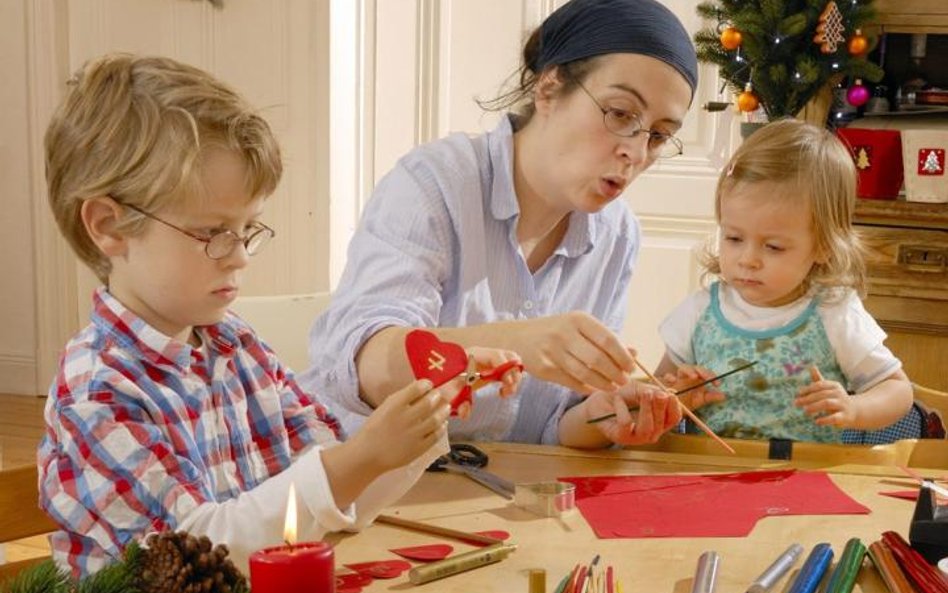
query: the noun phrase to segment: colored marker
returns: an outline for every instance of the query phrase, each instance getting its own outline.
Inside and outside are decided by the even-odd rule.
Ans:
[[[497,562],[505,558],[518,547],[514,544],[495,544],[488,547],[446,558],[426,565],[413,568],[409,571],[409,581],[413,584],[417,585]]]
[[[858,538],[851,538],[847,543],[841,556],[829,579],[825,593],[850,593],[853,589],[858,572],[863,562],[866,552],[866,548]]]
[[[706,551],[699,557],[691,593],[713,593],[716,585],[716,580],[719,563],[719,555],[714,551]]]
[[[796,578],[791,585],[787,593],[814,593],[817,589],[826,571],[832,560],[834,553],[829,543],[821,543],[816,545],[810,553]]]
[[[752,584],[748,589],[746,593],[764,593],[772,588],[795,563],[802,554],[804,550],[802,545],[796,543],[788,547]]]

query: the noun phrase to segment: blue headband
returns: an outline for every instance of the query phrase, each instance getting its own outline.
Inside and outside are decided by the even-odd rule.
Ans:
[[[639,54],[656,58],[675,68],[687,81],[694,93],[697,82],[697,62],[695,50],[689,35],[677,17],[667,8],[655,0],[571,0],[552,13],[541,25],[540,47],[534,63],[527,65],[537,75],[546,67],[604,54],[619,53]]]

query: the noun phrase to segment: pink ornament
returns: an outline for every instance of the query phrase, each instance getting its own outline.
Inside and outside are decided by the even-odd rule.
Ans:
[[[847,92],[847,102],[854,107],[859,107],[867,103],[870,98],[870,93],[867,88],[857,82],[854,86],[850,87]]]

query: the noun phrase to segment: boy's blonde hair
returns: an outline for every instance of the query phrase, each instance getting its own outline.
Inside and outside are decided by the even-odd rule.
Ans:
[[[45,135],[46,171],[50,204],[58,225],[76,253],[106,283],[112,266],[87,235],[79,212],[84,201],[92,197],[109,196],[121,203],[152,212],[184,199],[194,199],[203,195],[202,159],[211,149],[224,149],[240,156],[245,166],[247,192],[253,198],[273,193],[283,172],[279,147],[267,123],[235,91],[200,69],[164,57],[139,57],[127,54],[108,54],[85,64],[69,82],[65,99],[54,115]],[[145,217],[130,209],[118,230],[133,234],[141,231]]]
[[[790,190],[778,194],[808,205],[812,216],[811,224],[818,258],[824,263],[816,263],[805,280],[807,289],[814,285],[829,288],[853,288],[860,294],[865,294],[866,274],[862,245],[852,223],[856,200],[857,174],[852,157],[842,142],[825,129],[794,119],[784,119],[769,124],[752,134],[735,153],[718,181],[715,198],[715,215],[720,223],[722,197],[742,183],[772,182],[789,184]],[[708,251],[703,262],[709,274],[720,275],[721,269],[716,251]]]

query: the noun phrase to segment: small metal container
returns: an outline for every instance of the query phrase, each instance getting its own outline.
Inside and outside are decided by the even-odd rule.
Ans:
[[[575,485],[556,481],[516,484],[514,503],[524,509],[544,517],[556,517],[561,516],[575,508]]]

